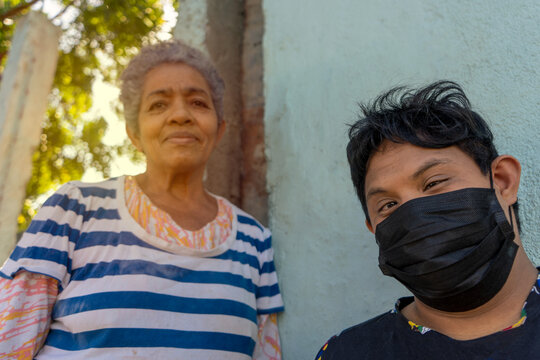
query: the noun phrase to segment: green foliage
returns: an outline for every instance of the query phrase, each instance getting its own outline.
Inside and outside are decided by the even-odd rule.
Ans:
[[[27,195],[19,221],[19,229],[24,230],[28,225],[34,212],[33,205],[38,197],[65,182],[80,179],[87,168],[92,167],[107,177],[110,171],[111,160],[115,154],[129,154],[135,161],[140,160],[139,156],[130,153],[126,144],[118,146],[106,146],[102,140],[108,125],[102,117],[90,118],[87,113],[92,104],[91,93],[92,85],[97,76],[102,76],[105,81],[114,82],[128,61],[142,45],[155,42],[157,33],[162,25],[163,8],[160,0],[58,0],[65,8],[65,16],[69,12],[71,20],[66,22],[66,16],[62,17],[63,34],[60,43],[60,54],[46,117],[42,125],[41,142],[33,156],[33,169],[32,176],[27,186]],[[2,71],[14,29],[14,22],[28,11],[31,3],[38,7],[43,0],[24,1],[20,0],[4,1],[0,0],[0,71]]]

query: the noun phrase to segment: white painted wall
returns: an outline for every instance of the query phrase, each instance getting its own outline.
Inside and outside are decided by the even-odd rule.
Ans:
[[[265,24],[264,51],[266,108],[265,118],[267,155],[269,160],[268,181],[271,205],[270,214],[277,265],[286,311],[279,319],[285,360],[312,359],[326,339],[344,328],[362,321],[390,308],[398,295],[406,295],[406,290],[391,279],[381,276],[377,266],[377,251],[373,236],[364,228],[364,216],[351,184],[345,153],[347,124],[355,121],[356,101],[367,101],[395,84],[421,85],[442,78],[452,79],[462,84],[476,109],[491,123],[500,153],[511,153],[522,161],[523,171],[520,199],[525,245],[532,258],[540,265],[540,190],[538,183],[540,171],[540,3],[536,0],[466,0],[444,1],[422,0],[397,1],[321,0],[264,0]]]

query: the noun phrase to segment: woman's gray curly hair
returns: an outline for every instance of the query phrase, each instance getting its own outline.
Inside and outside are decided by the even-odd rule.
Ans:
[[[223,107],[224,83],[213,64],[207,56],[200,51],[185,44],[178,40],[170,40],[143,47],[138,55],[131,60],[121,76],[121,84],[120,99],[124,108],[124,115],[128,127],[136,133],[139,131],[138,124],[138,115],[142,94],[145,76],[150,70],[164,63],[183,63],[196,69],[205,79],[210,87],[213,104],[217,114],[218,122],[223,122]]]

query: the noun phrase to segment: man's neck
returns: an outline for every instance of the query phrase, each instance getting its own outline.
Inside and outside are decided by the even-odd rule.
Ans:
[[[539,273],[527,257],[522,248],[520,247],[510,274],[503,288],[487,303],[473,310],[458,313],[446,312],[432,308],[424,304],[417,299],[402,310],[404,316],[415,323],[429,328],[457,340],[471,340],[495,333],[511,326],[518,322],[521,317],[521,310]]]

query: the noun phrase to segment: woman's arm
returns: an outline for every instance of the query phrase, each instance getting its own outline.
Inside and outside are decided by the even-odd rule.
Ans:
[[[277,321],[277,313],[270,314],[258,315],[257,319],[259,328],[258,333],[258,338],[253,357],[254,360],[281,360],[281,352]]]
[[[49,330],[52,309],[58,292],[58,284],[56,279],[43,275],[20,270],[13,279],[0,278],[0,359],[32,359],[37,353],[43,344]]]

